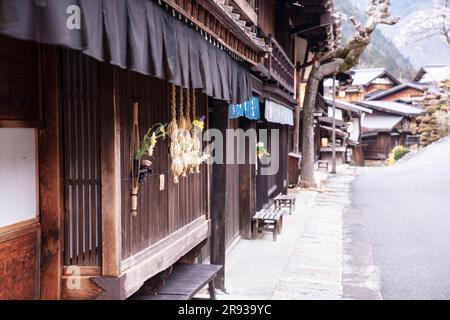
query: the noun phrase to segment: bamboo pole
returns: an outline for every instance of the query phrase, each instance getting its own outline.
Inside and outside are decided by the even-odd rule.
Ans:
[[[139,107],[138,103],[133,103],[132,112],[132,126],[131,143],[132,147],[131,162],[132,177],[131,198],[131,214],[133,217],[137,217],[138,203],[139,176],[140,164],[140,160],[135,160],[135,154],[139,147],[139,142],[140,138],[139,133],[139,125],[138,121]]]

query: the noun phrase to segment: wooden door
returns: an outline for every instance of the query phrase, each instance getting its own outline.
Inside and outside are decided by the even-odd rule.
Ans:
[[[66,49],[62,51],[61,64],[61,104],[63,143],[64,201],[64,225],[65,233],[64,256],[64,265],[91,266],[101,266],[101,194],[100,149],[100,132],[99,132],[101,117],[99,113],[99,63],[85,55],[76,51]]]

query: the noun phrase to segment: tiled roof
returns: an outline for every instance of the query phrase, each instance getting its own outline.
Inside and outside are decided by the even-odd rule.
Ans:
[[[428,83],[439,82],[445,80],[449,80],[450,78],[450,65],[427,65],[422,68],[419,72],[414,80],[414,81],[422,83]]]
[[[401,116],[417,116],[425,112],[420,109],[407,104],[395,102],[385,101],[369,101],[365,100],[357,103],[367,108]]]
[[[355,112],[360,113],[372,113],[372,110],[355,104],[339,100],[336,100],[336,104],[337,108],[343,109],[343,110]],[[333,99],[328,97],[324,97],[325,101],[330,105],[332,105],[333,101]]]
[[[368,85],[378,78],[384,76],[386,76],[392,80],[396,85],[401,83],[390,73],[384,68],[372,68],[370,69],[358,69],[350,71],[351,72],[353,81],[352,84],[353,87],[364,86]],[[332,79],[327,79],[324,83],[324,87],[332,87]]]
[[[383,132],[390,131],[404,118],[401,116],[390,115],[382,116],[377,115],[375,116],[367,116],[363,119],[362,126],[364,132]]]
[[[385,97],[402,90],[406,88],[410,88],[415,89],[421,91],[425,91],[427,87],[423,84],[411,83],[406,83],[399,85],[390,89],[375,93],[366,98],[366,101],[369,101],[378,100]]]

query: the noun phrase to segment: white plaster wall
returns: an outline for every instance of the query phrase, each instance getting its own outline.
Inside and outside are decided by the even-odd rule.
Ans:
[[[0,128],[0,227],[7,226],[19,222],[31,219],[37,216],[37,175],[36,168],[37,164],[36,153],[36,129],[20,128]]]

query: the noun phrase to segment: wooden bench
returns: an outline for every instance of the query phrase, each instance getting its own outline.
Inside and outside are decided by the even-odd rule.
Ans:
[[[275,207],[276,208],[285,209],[286,207],[289,211],[290,216],[291,215],[293,211],[294,210],[295,210],[296,201],[296,197],[292,195],[280,195],[274,199]]]
[[[329,171],[329,162],[326,160],[320,160],[316,163],[318,164],[318,168],[319,170],[324,169],[326,169],[326,171]]]
[[[256,213],[252,220],[253,220],[253,239],[256,239],[257,232],[269,231],[273,233],[273,240],[276,241],[279,233],[280,235],[282,228],[282,223],[283,213],[280,208],[270,207],[272,208],[264,209]]]
[[[183,264],[179,263],[174,265],[172,271],[159,291],[155,294],[147,294],[144,292],[137,293],[130,298],[133,300],[190,300],[204,287],[208,285],[209,296],[211,300],[216,300],[214,280],[219,272],[224,268],[220,265],[202,264]]]

